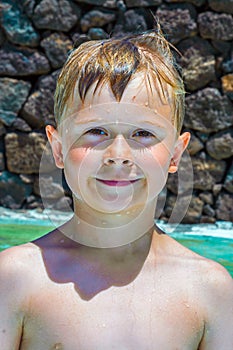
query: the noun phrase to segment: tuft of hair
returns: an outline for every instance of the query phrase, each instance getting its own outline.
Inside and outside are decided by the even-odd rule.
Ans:
[[[105,84],[109,84],[115,98],[119,102],[132,76],[139,72],[145,72],[145,78],[148,82],[152,92],[153,90],[153,84],[159,84],[161,88],[162,94],[161,98],[165,100],[164,83],[172,87],[173,122],[179,133],[182,126],[184,115],[184,100],[185,92],[182,78],[179,72],[179,68],[175,61],[171,48],[174,48],[165,38],[158,23],[156,29],[136,35],[129,35],[119,38],[110,38],[105,40],[89,41],[82,44],[71,52],[59,76],[55,93],[55,100],[54,113],[57,124],[60,123],[67,102],[73,97],[76,84],[78,84],[78,90],[82,104],[89,89],[95,83],[94,95],[97,89]]]

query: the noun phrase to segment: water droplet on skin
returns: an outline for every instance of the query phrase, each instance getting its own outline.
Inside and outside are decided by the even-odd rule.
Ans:
[[[130,213],[130,211],[127,211],[126,214],[129,215]]]
[[[145,106],[148,106],[149,104],[148,100],[146,103],[145,101]]]
[[[108,223],[105,221],[101,221],[102,226],[103,225],[106,225]]]
[[[104,329],[106,326],[106,324],[104,323],[102,325]]]

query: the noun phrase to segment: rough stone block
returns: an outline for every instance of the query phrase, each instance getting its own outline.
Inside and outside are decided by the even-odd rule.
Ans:
[[[29,132],[33,130],[32,129],[26,122],[26,121],[21,118],[19,118],[17,117],[12,124],[12,127],[13,129],[25,132]]]
[[[36,28],[43,29],[47,29],[61,31],[66,32],[70,30],[77,22],[81,14],[81,10],[77,5],[70,1],[66,0],[44,0],[37,2],[33,10],[32,19]]]
[[[216,216],[218,220],[231,221],[233,221],[233,197],[231,194],[221,193],[218,197],[216,204]]]
[[[217,49],[217,54],[221,54],[221,58],[225,58],[227,59],[229,55],[230,51],[232,47],[232,43],[227,41],[218,40],[212,39],[211,41],[211,45],[213,46],[216,51]]]
[[[199,30],[202,37],[207,39],[226,40],[232,40],[233,38],[233,19],[231,15],[227,14],[219,14],[208,11],[206,12],[200,13],[197,20],[199,26]]]
[[[221,95],[218,89],[212,88],[206,88],[191,95],[186,98],[186,113],[184,123],[185,127],[186,127],[208,133],[212,132],[216,132],[227,128],[233,125],[233,107],[231,101],[227,97]]]
[[[148,29],[147,24],[145,18],[145,13],[142,12],[144,11],[140,11],[141,9],[135,10],[137,9],[131,9],[122,14],[120,21],[114,26],[114,34],[121,36],[121,35],[134,33],[134,35],[137,31],[142,32],[146,31]]]
[[[223,159],[230,158],[233,154],[233,129],[228,130],[217,133],[209,138],[209,139],[206,144],[206,149],[209,155],[213,158],[218,160]]]
[[[211,205],[213,205],[214,201],[213,200],[213,194],[211,192],[203,191],[205,192],[201,192],[199,195],[199,198],[205,203]]]
[[[38,85],[38,90],[34,91],[29,97],[23,108],[22,113],[23,117],[26,121],[31,127],[41,128],[45,126],[47,123],[54,124],[53,108],[54,106],[54,94],[56,83],[57,76],[57,72],[50,75],[42,77]]]
[[[233,0],[208,0],[208,3],[211,9],[218,12],[224,12],[233,14]]]
[[[116,18],[116,14],[112,12],[108,11],[109,12],[98,10],[93,10],[91,11],[86,13],[82,18],[80,22],[81,26],[83,32],[87,32],[90,28],[95,27],[102,27],[107,24],[113,22]]]
[[[202,200],[195,196],[192,196],[191,201],[190,202],[190,197],[185,195],[181,197],[180,197],[178,203],[177,201],[177,197],[173,195],[168,197],[168,199],[166,205],[165,212],[168,217],[170,217],[174,209],[175,207],[175,209],[178,214],[179,215],[174,215],[174,219],[170,221],[174,223],[179,222],[177,219],[178,218],[180,213],[183,213],[183,219],[182,219],[181,223],[187,223],[185,224],[192,223],[197,223],[199,222],[201,217],[204,204]],[[185,213],[184,214],[184,209],[188,206],[187,212]]]
[[[49,63],[47,59],[43,54],[38,51],[31,49],[22,48],[14,47],[8,47],[0,49],[0,76],[6,75],[9,76],[24,76],[45,74],[50,71],[50,67]]]
[[[195,8],[190,6],[182,6],[178,7],[168,6],[163,5],[157,9],[156,15],[158,18],[164,32],[168,38],[169,41],[175,44],[184,39],[188,37],[194,36],[197,32],[197,26],[195,20],[192,16],[192,13],[195,13]]]
[[[33,46],[37,46],[39,43],[40,36],[38,32],[34,28],[29,18],[24,14],[22,6],[20,6],[20,2],[16,0],[1,0],[1,23],[7,37],[12,43],[20,45]]]
[[[206,86],[210,81],[215,80],[215,57],[213,54],[213,49],[206,39],[204,40],[198,37],[186,39],[179,44],[178,48],[183,56],[178,57],[178,61],[181,66],[186,89],[190,91],[194,91],[201,88]]]
[[[19,209],[22,205],[26,198],[26,197],[30,195],[32,191],[32,186],[28,184],[25,184],[18,176],[7,171],[4,171],[0,173],[0,205],[11,208],[12,209]]]
[[[9,78],[0,78],[0,92],[1,90],[0,99],[0,119],[4,124],[9,126],[13,123],[17,116],[22,106],[25,102],[31,88],[31,84],[28,82],[22,80],[18,80]]]
[[[204,145],[202,141],[196,136],[195,135],[194,133],[191,133],[191,138],[187,149],[188,149],[189,154],[192,156],[194,155],[204,148]]]
[[[65,62],[68,56],[68,52],[72,49],[72,41],[69,39],[70,38],[62,33],[61,34],[57,33],[54,33],[52,34],[41,41],[40,45],[44,48],[46,55],[50,62],[52,67],[56,69],[62,67]]]
[[[211,159],[201,159],[200,157],[194,156],[192,159],[192,161],[194,177],[193,179],[194,181],[193,185],[194,189],[203,190],[212,190],[213,186],[217,183],[221,182],[223,180],[226,169],[226,162],[221,160],[222,161]]]
[[[14,173],[21,174],[19,173],[31,174],[39,172],[40,163],[43,152],[45,157],[47,157],[46,168],[51,170],[55,168],[55,166],[49,148],[46,147],[47,140],[45,135],[40,133],[33,132],[28,134],[22,133],[8,133],[5,137],[6,158],[8,170]]]

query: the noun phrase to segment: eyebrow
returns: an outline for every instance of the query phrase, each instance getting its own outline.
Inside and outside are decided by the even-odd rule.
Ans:
[[[77,118],[74,123],[77,124],[85,124],[94,122],[103,121],[105,120],[102,118],[91,118],[83,120],[81,118],[81,120]]]
[[[155,121],[156,122],[153,122],[145,120],[146,121],[140,121],[143,123],[148,124],[153,126],[157,126],[161,128],[165,128],[166,127],[162,125]]]

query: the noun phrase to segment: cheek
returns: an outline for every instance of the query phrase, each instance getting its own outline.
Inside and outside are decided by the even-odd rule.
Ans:
[[[91,175],[99,169],[101,162],[102,156],[101,152],[100,152],[90,149],[80,147],[78,148],[74,148],[69,151],[66,157],[65,162],[65,169],[70,170],[68,169],[75,171],[76,174],[79,174],[79,176],[83,176],[89,174]]]
[[[167,147],[165,147],[162,145],[157,145],[156,147],[146,151],[139,159],[138,164],[143,170],[145,176],[147,180],[148,191],[148,195],[150,199],[157,197],[164,187],[166,183],[168,174],[168,170],[170,162],[170,153]]]
[[[165,145],[161,143],[153,147],[151,147],[145,150],[142,154],[138,155],[137,154],[138,163],[143,170],[149,175],[153,174],[158,176],[161,172],[163,173],[167,171],[170,163],[171,153],[168,147]]]
[[[81,162],[85,159],[87,152],[82,148],[71,149],[68,153],[66,157],[65,162],[72,163],[77,165],[83,163]]]

